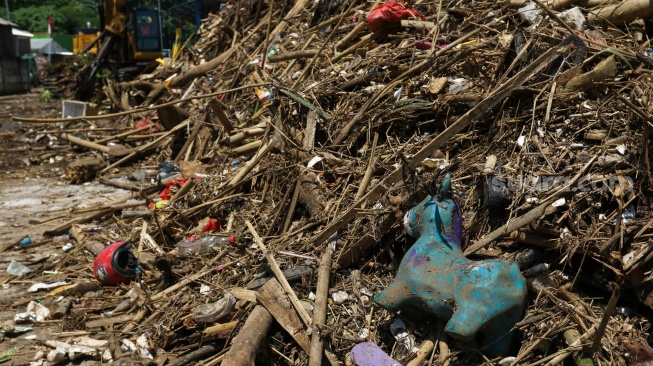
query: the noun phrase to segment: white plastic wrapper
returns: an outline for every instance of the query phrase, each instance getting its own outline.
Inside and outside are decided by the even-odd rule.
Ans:
[[[50,310],[46,307],[36,302],[32,301],[28,304],[26,312],[21,313],[17,313],[15,316],[14,321],[18,322],[29,321],[35,321],[39,322],[47,319],[50,315]]]

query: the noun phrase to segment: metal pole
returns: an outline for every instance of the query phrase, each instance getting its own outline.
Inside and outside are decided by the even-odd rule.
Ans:
[[[50,25],[51,21],[51,16],[53,15],[49,15],[48,18],[48,34],[50,39],[48,45],[48,63],[51,63],[52,45],[53,38],[52,37],[52,26]]]
[[[158,5],[158,20],[159,26],[160,42],[159,49],[163,50],[163,37],[162,20],[162,16],[161,1],[159,0],[157,0]]]
[[[5,0],[6,12],[7,16],[7,20],[9,21],[11,20],[10,17],[10,12],[9,7],[8,0]]]

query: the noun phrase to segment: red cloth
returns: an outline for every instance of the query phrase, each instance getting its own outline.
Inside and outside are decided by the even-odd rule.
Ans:
[[[400,21],[414,17],[422,19],[427,18],[408,4],[399,2],[395,0],[390,0],[376,7],[368,14],[368,24],[371,31],[377,33],[378,38],[385,38],[392,32],[398,29]]]

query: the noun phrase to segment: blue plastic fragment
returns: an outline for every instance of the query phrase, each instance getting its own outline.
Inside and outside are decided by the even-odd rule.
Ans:
[[[32,244],[31,238],[28,236],[24,238],[19,242],[21,246],[27,246],[31,244]]]
[[[451,337],[468,342],[476,342],[483,352],[492,357],[506,354],[509,350],[512,338],[511,330],[523,315],[527,293],[525,281],[516,263],[511,264],[503,260],[472,261],[464,257],[462,249],[462,215],[460,209],[450,193],[451,175],[446,175],[437,198],[429,196],[405,214],[404,225],[408,233],[418,239],[403,257],[395,281],[386,289],[375,296],[375,301],[390,311],[402,311],[403,315],[417,319],[423,318],[429,313],[448,321],[444,329]]]

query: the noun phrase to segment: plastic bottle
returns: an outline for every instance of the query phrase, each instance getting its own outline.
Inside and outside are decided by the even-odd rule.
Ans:
[[[178,253],[181,256],[188,256],[197,254],[210,253],[213,248],[229,244],[234,244],[237,240],[235,236],[208,236],[195,240],[184,239],[177,243]]]
[[[71,237],[70,233],[66,233],[68,234],[65,234],[53,237],[53,243],[57,244],[60,243],[67,243]]]

